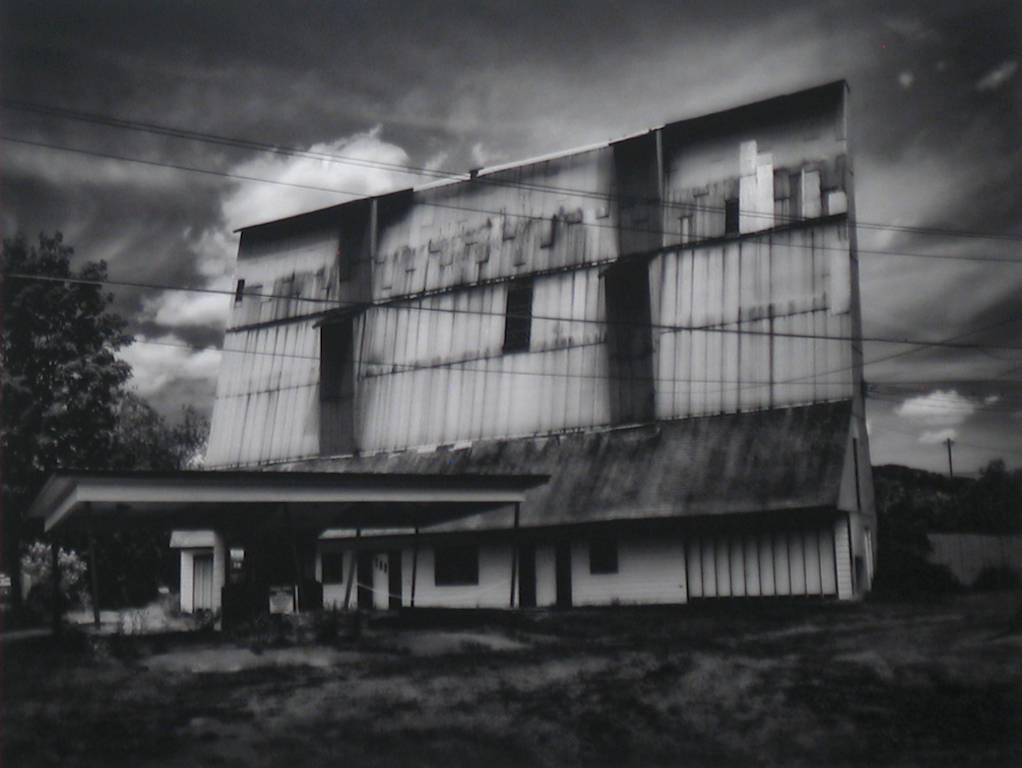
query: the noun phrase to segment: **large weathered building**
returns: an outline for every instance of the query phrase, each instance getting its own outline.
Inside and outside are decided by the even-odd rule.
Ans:
[[[548,474],[549,482],[529,492],[516,525],[510,508],[438,529],[336,532],[320,544],[317,570],[329,602],[338,599],[350,574],[361,575],[363,604],[378,603],[481,606],[666,601],[728,596],[779,595],[853,596],[869,588],[875,520],[863,406],[853,183],[846,124],[846,85],[836,83],[698,118],[676,122],[619,141],[472,173],[466,179],[390,193],[243,229],[237,263],[238,291],[227,333],[207,459],[208,465],[325,472]]]
[[[851,599],[871,586],[876,524],[862,388],[861,324],[854,225],[854,180],[846,123],[847,87],[840,82],[660,127],[611,143],[470,173],[465,178],[367,198],[242,229],[237,264],[237,292],[226,335],[207,458],[209,471],[181,478],[57,478],[40,499],[38,512],[51,528],[84,507],[83,519],[133,514],[180,528],[214,528],[212,559],[186,544],[192,605],[227,606],[229,593],[264,607],[272,586],[294,583],[299,605],[498,607],[693,601],[706,598],[802,595]]]

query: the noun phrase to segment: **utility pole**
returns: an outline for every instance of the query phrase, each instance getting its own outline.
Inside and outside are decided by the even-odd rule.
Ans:
[[[951,438],[947,438],[945,441],[947,447],[949,470],[949,476],[953,478],[952,448],[953,442]]]

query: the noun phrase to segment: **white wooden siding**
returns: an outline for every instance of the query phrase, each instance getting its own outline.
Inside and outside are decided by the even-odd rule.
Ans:
[[[572,601],[574,605],[598,605],[644,603],[683,603],[687,600],[684,545],[680,539],[620,539],[618,547],[618,571],[612,574],[591,574],[589,559],[589,540],[581,539],[572,543]]]

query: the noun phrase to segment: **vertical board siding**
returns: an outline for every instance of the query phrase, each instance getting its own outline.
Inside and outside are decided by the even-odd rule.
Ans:
[[[835,568],[838,595],[840,599],[851,599],[854,595],[851,555],[848,522],[847,517],[840,517],[834,524],[833,532],[834,538]]]
[[[211,422],[210,441],[206,459],[209,466],[229,466],[259,463],[283,458],[316,455],[319,448],[318,420],[319,354],[319,332],[312,319],[301,319],[282,325],[273,325],[227,332],[225,339],[224,350]]]
[[[837,596],[837,585],[834,574],[836,529],[829,524],[819,528],[726,535],[690,535],[677,555],[683,559],[688,599],[775,596]]]
[[[530,352],[505,355],[502,351],[507,284],[500,283],[368,310],[366,321],[370,342],[360,390],[374,417],[365,421],[359,444],[365,450],[388,450],[474,439],[525,435],[607,424],[609,416],[602,277],[596,268],[549,275],[535,279]],[[758,238],[662,253],[649,262],[657,418],[681,418],[846,398],[852,394],[849,342],[804,338],[819,334],[846,335],[851,332],[850,316],[827,307],[832,258],[819,256],[805,231]],[[818,240],[827,247],[836,247],[835,225],[826,225]]]
[[[318,331],[312,318],[332,302],[363,302],[370,306],[356,322],[355,444],[363,451],[396,450],[486,438],[512,437],[607,425],[612,419],[603,270],[619,256],[648,251],[655,418],[676,419],[850,398],[854,393],[850,341],[805,336],[848,336],[853,332],[850,244],[844,222],[809,222],[790,230],[768,230],[770,211],[812,217],[844,210],[843,99],[795,109],[782,120],[764,119],[750,142],[746,125],[692,132],[681,123],[613,144],[490,171],[483,177],[391,195],[303,218],[243,231],[237,272],[252,292],[282,294],[273,300],[246,295],[232,310],[211,424],[208,457],[210,466],[234,466],[311,456],[319,453]],[[535,276],[531,349],[509,355],[502,352],[508,278]],[[714,565],[700,568],[700,589],[742,594],[754,584],[745,556],[725,568],[701,549]],[[756,589],[792,588],[792,562],[767,581],[762,547],[757,546]],[[748,215],[739,219],[741,239],[725,237],[724,202],[737,196]],[[813,588],[803,559],[802,585]],[[770,541],[772,564],[780,554]],[[667,205],[648,202],[662,195]]]

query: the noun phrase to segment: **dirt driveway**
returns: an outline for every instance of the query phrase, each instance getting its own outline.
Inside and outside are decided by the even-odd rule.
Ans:
[[[795,605],[741,604],[665,609],[617,609],[528,616],[498,625],[487,619],[416,621],[416,627],[377,623],[357,642],[267,648],[204,636],[84,638],[17,643],[3,648],[3,765],[125,765],[294,766],[336,764],[367,766],[749,765],[1022,765],[1022,613],[1018,594],[959,597],[932,604]]]

